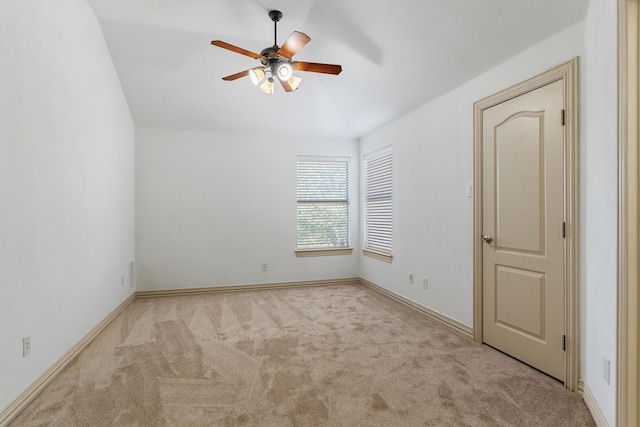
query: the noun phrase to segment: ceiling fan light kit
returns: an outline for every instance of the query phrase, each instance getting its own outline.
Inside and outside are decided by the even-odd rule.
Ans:
[[[283,16],[279,10],[271,10],[268,15],[274,23],[274,46],[263,49],[259,55],[255,53],[219,40],[213,40],[211,44],[252,58],[260,61],[262,65],[224,77],[224,81],[232,81],[248,75],[252,83],[260,88],[264,93],[271,94],[275,92],[274,76],[278,79],[286,92],[293,92],[299,88],[302,78],[294,74],[294,70],[308,72],[312,72],[337,75],[342,71],[341,65],[292,61],[292,57],[311,40],[306,34],[297,31],[293,32],[280,48],[277,44],[277,23]]]

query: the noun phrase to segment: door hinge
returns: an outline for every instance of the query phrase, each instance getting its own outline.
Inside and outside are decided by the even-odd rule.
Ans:
[[[565,351],[566,351],[566,335],[562,335],[562,350]]]
[[[561,111],[561,122],[562,126],[565,126],[566,120],[566,111],[567,110],[563,109]]]
[[[563,222],[562,225],[562,237],[565,238],[566,238],[566,222]]]

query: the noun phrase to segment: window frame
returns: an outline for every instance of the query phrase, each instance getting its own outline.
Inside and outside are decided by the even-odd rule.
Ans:
[[[347,156],[328,156],[298,155],[296,163],[296,246],[295,254],[298,257],[331,256],[336,255],[348,255],[352,253],[353,249],[351,245],[351,193],[350,189],[351,183],[351,158]],[[311,247],[313,248],[300,247],[299,213],[298,208],[301,203],[339,203],[346,205],[346,215],[345,219],[346,231],[346,246],[341,246]],[[343,163],[346,167],[346,189],[345,187],[346,200],[342,201],[334,199],[330,200],[316,199],[300,199],[300,163]]]

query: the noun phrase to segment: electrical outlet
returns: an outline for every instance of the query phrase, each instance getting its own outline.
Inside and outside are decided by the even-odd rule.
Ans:
[[[261,265],[262,272],[263,271],[268,271],[268,266],[269,268],[268,262],[263,261]]]
[[[121,275],[121,282],[120,284],[123,288],[124,284],[124,275]]]
[[[466,190],[466,197],[469,198],[473,198],[473,183],[467,183]]]
[[[413,273],[409,273],[409,283],[412,284],[414,283],[414,275]]]
[[[31,341],[30,336],[25,336],[27,337],[23,337],[23,357],[25,357],[29,355],[31,350]]]
[[[607,358],[603,358],[603,378],[608,385],[610,385],[610,362]]]
[[[428,279],[425,275],[424,277],[423,275],[422,280],[423,289],[427,290],[428,288]]]

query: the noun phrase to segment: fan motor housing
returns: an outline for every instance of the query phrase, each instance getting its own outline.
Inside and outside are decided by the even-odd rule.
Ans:
[[[280,49],[277,45],[272,47],[268,47],[264,49],[260,52],[261,57],[261,61],[265,66],[273,63],[274,62],[284,60],[281,56],[276,53]]]

